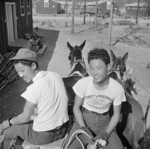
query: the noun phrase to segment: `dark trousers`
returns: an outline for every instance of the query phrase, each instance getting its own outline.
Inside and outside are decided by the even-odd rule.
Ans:
[[[43,131],[39,132],[33,130],[33,123],[29,123],[25,124],[11,126],[2,133],[6,136],[5,137],[3,144],[3,149],[8,149],[9,144],[12,139],[17,139],[19,136],[22,139],[27,141],[31,143],[32,144],[37,145],[41,145],[48,144],[63,138],[66,134],[68,130],[68,128],[69,122],[67,122],[62,125],[58,127],[55,129],[47,131]]]
[[[106,129],[109,123],[110,119],[109,114],[108,114],[104,116],[96,114],[89,113],[83,112],[83,117],[87,126],[88,126],[95,135],[98,135],[102,130]],[[120,139],[119,138],[116,132],[114,130],[110,135],[109,140],[108,138],[108,143],[106,147],[103,147],[103,149],[124,149]],[[82,149],[82,148],[79,142],[75,139],[74,139],[70,145],[68,149]],[[75,122],[71,130],[67,139],[66,145],[68,141],[73,132],[79,129],[80,129],[80,128],[77,122],[75,120]],[[84,135],[80,135],[80,138],[85,146],[89,143],[92,141],[87,137]]]

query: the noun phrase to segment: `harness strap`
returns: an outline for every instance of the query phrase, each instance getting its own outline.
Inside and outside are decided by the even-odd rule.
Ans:
[[[84,62],[84,59],[77,59],[79,60],[75,60],[77,61],[73,63],[72,67],[70,72],[72,72],[76,66],[76,64],[80,63],[85,70],[85,72],[83,75],[80,71],[76,71],[68,75],[71,76],[79,76],[84,77],[88,75],[88,73],[86,71],[86,66]]]
[[[78,140],[82,147],[82,149],[86,149],[85,148],[82,142],[79,138],[78,135],[80,134],[84,134],[90,138],[92,139],[90,135],[85,132],[84,130],[80,129],[78,130],[76,130],[71,136],[66,146],[64,146],[66,147],[62,146],[63,149],[67,149],[71,143],[74,138],[76,138]]]
[[[69,77],[74,76],[79,76],[83,77],[83,73],[82,75],[81,72],[77,71],[73,72]]]
[[[73,64],[71,70],[72,71],[75,67],[77,63],[80,63],[86,70],[86,67],[83,59],[82,61],[80,60],[78,60],[74,63]]]
[[[100,148],[106,146],[107,142],[106,141],[101,139],[95,140],[87,133],[83,130],[81,129],[79,129],[75,131],[71,136],[66,146],[64,146],[66,147],[62,146],[62,149],[67,149],[71,143],[74,138],[76,138],[78,140],[82,147],[82,149],[86,149],[85,148],[82,142],[79,137],[80,134],[83,134],[90,138],[93,143],[91,144],[89,144],[88,145],[90,149],[92,147],[90,147],[92,144],[93,148],[92,146],[93,149],[96,149],[97,148],[97,144],[100,144],[102,146],[98,149],[102,149]]]

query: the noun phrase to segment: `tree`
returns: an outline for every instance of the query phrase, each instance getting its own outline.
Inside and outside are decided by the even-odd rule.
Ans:
[[[111,0],[111,8],[110,17],[109,30],[109,45],[111,45],[111,39],[112,33],[112,29],[113,15],[113,5],[114,3],[113,2],[115,1]]]
[[[96,0],[95,11],[95,28],[97,31],[97,16],[98,10],[97,12],[98,8],[98,0]]]
[[[74,31],[74,12],[75,4],[75,0],[72,0],[72,19],[71,32],[73,35]]]
[[[65,19],[66,17],[65,23],[65,27],[67,27],[67,19],[68,7],[68,0],[65,0]]]
[[[149,9],[147,9],[147,16],[150,16],[150,0],[146,0],[147,5]]]
[[[139,9],[140,0],[138,0],[137,6],[136,19],[136,25],[138,23],[138,19]]]
[[[85,24],[86,18],[86,0],[84,0],[84,17],[83,24]]]

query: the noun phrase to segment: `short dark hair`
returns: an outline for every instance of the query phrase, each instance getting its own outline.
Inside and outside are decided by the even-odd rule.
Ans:
[[[36,64],[36,69],[40,68],[39,67],[39,64],[38,63],[34,61],[24,60],[13,60],[13,64],[23,63],[22,64],[24,65],[31,66],[33,62],[34,63]]]
[[[95,48],[91,50],[90,51],[88,54],[88,62],[89,64],[91,60],[96,59],[100,59],[106,63],[104,64],[110,64],[110,57],[107,51],[108,50],[106,50],[102,48],[101,49],[99,48]]]

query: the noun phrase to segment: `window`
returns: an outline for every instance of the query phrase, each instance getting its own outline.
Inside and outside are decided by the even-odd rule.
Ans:
[[[132,8],[135,10],[138,8],[135,6]]]
[[[31,13],[31,9],[30,0],[27,0],[27,14],[30,14]]]
[[[44,7],[49,7],[49,0],[44,0]]]
[[[25,9],[24,0],[20,0],[20,6],[21,12],[21,16],[24,16],[25,14]]]

